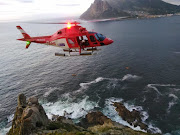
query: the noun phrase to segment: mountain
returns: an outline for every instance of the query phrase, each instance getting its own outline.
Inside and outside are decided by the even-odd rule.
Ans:
[[[113,8],[118,9],[125,11],[137,11],[137,12],[139,11],[147,13],[153,15],[171,14],[173,13],[180,12],[180,6],[170,4],[165,2],[161,0],[106,0]]]
[[[118,10],[114,8],[106,1],[99,0],[95,0],[93,4],[91,4],[90,8],[80,16],[80,18],[86,20],[99,19],[103,19],[116,17],[123,16],[129,16],[129,14],[125,12]]]
[[[79,17],[82,19],[88,20],[95,19],[103,19],[115,17],[132,16],[137,16],[156,15],[173,14],[179,12],[180,12],[180,6],[170,4],[165,2],[161,0],[95,0],[93,4],[91,4],[90,8],[84,13]]]

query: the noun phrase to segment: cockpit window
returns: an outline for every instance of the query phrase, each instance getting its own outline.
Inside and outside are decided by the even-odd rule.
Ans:
[[[103,41],[106,37],[104,35],[97,33],[96,32],[95,37],[98,39],[96,40]]]

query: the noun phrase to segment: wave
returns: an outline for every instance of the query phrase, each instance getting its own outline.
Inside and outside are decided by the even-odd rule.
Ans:
[[[145,132],[147,131],[141,129],[139,126],[135,127],[131,125],[127,122],[125,121],[119,116],[117,110],[116,112],[114,105],[113,107],[113,102],[119,102],[123,103],[126,108],[130,111],[132,111],[134,109],[138,110],[138,112],[139,110],[142,116],[143,116],[142,119],[144,123],[146,119],[148,119],[149,116],[147,112],[143,110],[144,109],[140,106],[130,105],[128,103],[124,103],[123,100],[124,99],[111,98],[109,100],[108,98],[105,102],[106,107],[103,109],[103,113],[108,117],[114,121],[115,121],[125,126],[127,126],[133,129],[133,130]],[[148,124],[148,129],[154,133],[161,133],[161,130],[158,128],[151,125],[153,124]]]
[[[93,81],[85,83],[80,83],[80,86],[83,88],[85,88],[90,85],[93,84],[103,81],[105,78],[99,77]]]
[[[7,133],[7,131],[8,133],[11,127],[7,127],[9,128],[4,128],[0,129],[0,135],[6,135]]]
[[[169,94],[169,98],[170,97],[174,98],[174,100],[180,99],[175,95],[173,94]]]
[[[172,53],[179,54],[180,54],[180,52],[174,52]]]
[[[152,84],[148,84],[147,87],[154,90],[160,95],[162,96],[162,94],[155,86],[157,85]]]
[[[129,74],[125,75],[120,79],[116,78],[107,78],[99,77],[92,81],[84,83],[80,83],[79,86],[80,84],[80,88],[73,93],[78,93],[88,89],[90,86],[90,85],[95,84],[101,82],[105,80],[109,81],[113,81],[112,87],[115,87],[118,82],[129,81],[131,82],[136,81],[140,79],[141,79],[141,77],[136,75]]]
[[[169,94],[169,97],[173,99],[168,103],[167,113],[170,113],[171,108],[176,104],[177,104],[177,100],[179,99],[176,95],[172,94]]]
[[[87,89],[88,89],[88,88],[91,84],[95,84],[104,80],[106,78],[100,77],[98,77],[98,78],[92,81],[85,83],[80,83],[79,86],[80,84],[80,89],[77,90],[73,93],[78,93],[83,91]]]
[[[43,97],[47,97],[56,90],[59,88],[55,87],[53,89],[51,86],[50,89],[49,87],[45,93],[44,93]]]
[[[122,78],[122,81],[135,81],[141,79],[141,77],[136,75],[128,74],[126,75]]]
[[[178,85],[172,84],[149,84],[155,86],[168,87],[176,87]]]
[[[7,117],[8,123],[12,122],[13,118],[14,118],[14,114],[11,115]]]
[[[7,116],[5,120],[0,123],[0,135],[6,135],[8,131],[9,131],[11,127],[11,123],[14,117],[14,114]]]
[[[52,119],[53,115],[56,115],[63,116],[65,111],[69,114],[72,114],[68,116],[70,117],[68,118],[77,119],[86,115],[89,111],[95,109],[93,108],[98,107],[98,104],[96,102],[90,101],[87,99],[90,97],[86,96],[85,98],[77,102],[69,101],[71,100],[62,101],[60,100],[54,103],[46,103],[42,105],[46,112],[49,119]]]
[[[157,87],[176,87],[178,85],[172,84],[148,84],[147,87],[154,90],[160,95],[162,96],[163,94],[159,91]]]

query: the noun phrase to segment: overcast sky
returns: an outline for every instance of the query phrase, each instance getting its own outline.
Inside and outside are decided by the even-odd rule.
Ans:
[[[27,19],[46,18],[50,18],[72,16],[77,16],[83,13],[90,5],[90,4],[94,2],[94,0],[0,0],[0,21],[14,20],[23,19]],[[180,5],[180,0],[165,0],[163,1],[169,2]]]

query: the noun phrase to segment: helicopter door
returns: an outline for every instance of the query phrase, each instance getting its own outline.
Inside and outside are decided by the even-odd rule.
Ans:
[[[76,37],[77,41],[79,45],[83,45],[88,46],[89,44],[89,42],[87,36],[83,35],[85,36],[80,36]]]
[[[92,35],[90,35],[90,39],[93,44],[96,45],[97,45],[97,43],[95,37]]]

